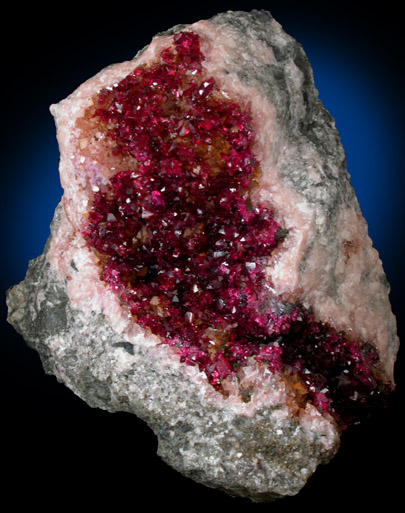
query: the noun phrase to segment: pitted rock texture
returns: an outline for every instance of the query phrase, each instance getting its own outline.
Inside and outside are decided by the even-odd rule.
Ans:
[[[146,421],[158,437],[158,454],[173,467],[192,479],[235,495],[247,496],[256,501],[265,501],[297,493],[319,463],[326,463],[334,454],[339,444],[339,438],[335,429],[313,411],[313,421],[301,422],[290,413],[284,404],[273,404],[259,409],[253,414],[244,415],[218,404],[214,392],[204,389],[205,382],[196,375],[195,368],[171,368],[167,361],[170,357],[167,346],[153,347],[143,343],[142,334],[130,338],[112,329],[102,313],[75,310],[69,303],[64,280],[52,270],[44,254],[30,263],[25,281],[15,286],[9,293],[9,320],[25,338],[30,347],[38,351],[46,372],[54,375],[90,405],[111,411],[124,411],[135,414]],[[53,225],[57,229],[60,212],[58,208]]]
[[[223,381],[222,393],[215,389],[198,366],[183,362],[177,349],[137,322],[121,302],[116,291],[100,278],[101,258],[83,235],[83,225],[93,205],[95,191],[107,190],[109,181],[129,161],[114,158],[105,134],[88,130],[88,113],[100,91],[111,89],[133,71],[154,63],[173,40],[172,35],[187,30],[199,35],[205,73],[214,78],[222,94],[250,108],[255,138],[253,149],[262,169],[251,199],[254,204],[267,205],[275,211],[275,220],[289,232],[264,269],[274,301],[299,305],[311,311],[315,321],[370,345],[379,357],[378,372],[363,379],[374,380],[377,375],[387,389],[393,385],[393,368],[398,346],[395,321],[388,299],[389,287],[378,256],[372,245],[346,169],[344,154],[333,120],[317,98],[311,68],[302,49],[267,12],[226,12],[186,27],[180,25],[158,36],[132,61],[108,67],[78,88],[72,95],[51,108],[56,120],[61,157],[60,172],[64,195],[55,215],[45,253],[30,263],[26,278],[8,292],[9,320],[40,355],[45,369],[93,407],[133,413],[147,422],[159,439],[158,454],[171,466],[198,482],[260,502],[298,493],[319,463],[326,463],[338,449],[341,426],[327,407],[308,399],[304,381],[284,365],[282,372],[249,356],[243,368]],[[235,380],[250,393],[242,398]]]

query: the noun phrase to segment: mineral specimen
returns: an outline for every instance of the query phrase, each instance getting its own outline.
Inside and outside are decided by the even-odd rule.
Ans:
[[[346,170],[344,154],[333,120],[318,99],[309,64],[300,45],[286,34],[268,12],[227,12],[189,26],[178,26],[156,37],[134,60],[106,68],[51,109],[56,121],[61,156],[60,172],[64,193],[43,255],[30,263],[26,279],[8,292],[9,320],[40,354],[46,371],[53,374],[92,406],[137,414],[151,426],[159,440],[158,455],[179,471],[204,484],[256,500],[268,500],[297,493],[320,462],[327,462],[337,451],[341,430],[380,407],[394,386],[393,367],[398,345],[395,320],[388,299],[388,285],[377,253],[373,248]]]

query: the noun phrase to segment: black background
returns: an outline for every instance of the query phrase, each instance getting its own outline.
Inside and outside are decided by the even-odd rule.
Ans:
[[[10,495],[15,509],[22,504],[47,507],[108,505],[120,510],[124,507],[194,508],[206,510],[243,507],[263,511],[268,508],[279,512],[285,507],[323,509],[332,507],[343,508],[395,507],[401,495],[403,478],[403,452],[401,419],[403,395],[403,359],[400,352],[396,370],[397,389],[387,410],[359,426],[355,426],[343,433],[341,450],[328,465],[320,467],[299,495],[267,505],[229,497],[221,492],[204,487],[184,478],[156,457],[156,438],[146,425],[134,416],[122,413],[112,414],[89,407],[52,376],[45,375],[38,357],[5,321],[6,309],[2,303],[1,371],[2,467],[6,477],[1,479],[3,501]],[[401,84],[403,60],[402,23],[397,2],[386,2],[377,7],[367,2],[292,2],[288,1],[214,2],[164,3],[110,2],[102,3],[71,2],[64,4],[36,4],[11,6],[4,16],[2,38],[2,176],[4,180],[3,204],[11,198],[18,203],[20,196],[13,179],[13,158],[26,150],[26,136],[39,126],[54,130],[48,107],[71,93],[78,85],[108,64],[129,59],[157,33],[179,23],[192,23],[229,9],[235,10],[268,9],[287,31],[298,39],[303,26],[307,32],[312,30],[320,45],[332,36],[353,44],[353,51],[370,51],[392,82]],[[397,256],[390,259],[386,271],[392,286],[392,307],[397,317],[400,338],[403,330],[404,314],[402,259],[403,218],[400,211],[398,218],[392,220],[399,238],[392,241]],[[2,291],[15,283],[14,276],[7,267],[7,258],[2,258]],[[2,207],[2,224],[4,228],[16,221]],[[403,147],[397,146],[398,174],[403,170]],[[11,261],[13,257],[4,235],[1,252]],[[404,104],[398,93],[398,111],[402,116]]]

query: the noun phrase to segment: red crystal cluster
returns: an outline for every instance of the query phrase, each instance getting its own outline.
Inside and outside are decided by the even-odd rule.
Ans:
[[[378,392],[379,386],[371,370],[378,356],[356,342],[348,342],[333,330],[316,323],[304,308],[272,298],[266,283],[265,265],[274,250],[287,234],[276,222],[269,207],[251,204],[251,190],[261,170],[252,150],[254,135],[249,111],[223,95],[212,77],[204,76],[199,38],[194,32],[180,32],[173,36],[173,44],[161,52],[160,59],[154,66],[137,68],[119,83],[100,92],[92,115],[113,145],[113,153],[117,158],[131,156],[133,167],[113,175],[108,190],[96,192],[83,233],[88,242],[98,253],[102,267],[101,278],[113,288],[141,326],[148,328],[164,342],[177,348],[182,361],[189,365],[197,365],[207,376],[209,383],[218,390],[223,380],[236,373],[252,356],[273,370],[299,379],[304,397],[324,412],[331,412],[341,424],[352,420],[352,414],[346,415],[347,403],[354,403],[356,412],[372,391]]]

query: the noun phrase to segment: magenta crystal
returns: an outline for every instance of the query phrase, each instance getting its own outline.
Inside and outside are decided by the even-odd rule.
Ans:
[[[8,291],[9,320],[40,355],[46,370],[93,407],[135,414],[146,421],[158,438],[158,454],[170,466],[201,483],[260,502],[298,493],[317,466],[330,460],[339,448],[341,429],[362,419],[385,402],[394,385],[394,365],[399,341],[389,299],[389,287],[378,252],[374,249],[347,172],[343,149],[333,120],[318,98],[311,68],[300,44],[287,35],[268,12],[229,12],[157,35],[134,59],[109,66],[82,84],[65,99],[50,107],[55,119],[61,158],[59,167],[63,192],[43,254],[30,263],[25,280]]]
[[[100,91],[93,114],[106,136],[114,142],[114,155],[133,158],[133,166],[112,176],[109,189],[94,194],[93,204],[83,231],[88,243],[99,253],[103,268],[101,277],[117,294],[139,324],[161,338],[162,342],[178,348],[181,361],[188,365],[197,365],[205,374],[213,387],[220,391],[222,381],[237,371],[251,357],[267,364],[271,370],[299,380],[303,393],[321,412],[330,412],[342,426],[354,421],[374,393],[373,401],[383,391],[371,370],[377,359],[376,353],[356,341],[346,342],[344,335],[316,323],[305,308],[269,298],[266,285],[265,266],[273,251],[289,233],[276,222],[271,208],[251,202],[251,194],[260,166],[253,152],[254,133],[249,110],[222,95],[213,77],[200,76],[203,58],[197,34],[190,32],[180,32],[173,37],[173,45],[160,52],[161,61],[153,67],[139,67],[112,88]]]

